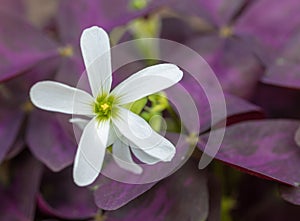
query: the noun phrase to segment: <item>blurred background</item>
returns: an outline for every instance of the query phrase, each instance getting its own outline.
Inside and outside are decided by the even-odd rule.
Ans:
[[[243,220],[300,220],[300,214],[300,120],[300,2],[296,0],[277,1],[272,0],[90,0],[0,0],[0,219],[4,221],[50,221],[58,220],[132,221],[221,220],[228,221]],[[72,177],[72,166],[77,144],[67,117],[63,115],[50,113],[36,109],[29,100],[29,89],[36,82],[42,80],[55,80],[75,86],[84,70],[79,44],[80,35],[84,29],[94,25],[101,26],[110,34],[111,46],[127,41],[142,38],[161,38],[174,41],[191,48],[203,57],[215,73],[224,91],[228,117],[218,119],[219,123],[211,126],[210,107],[203,90],[196,80],[186,73],[181,83],[193,98],[199,112],[200,134],[194,134],[188,123],[182,122],[186,130],[186,141],[179,144],[182,149],[196,143],[197,147],[188,161],[176,172],[160,182],[138,185],[120,183],[101,175],[94,185],[84,188],[75,187]],[[203,170],[198,170],[198,163],[210,133],[215,134],[226,120],[226,133],[219,152],[211,164]],[[114,73],[114,82],[118,82],[136,71],[159,61],[146,60],[127,65]],[[178,135],[180,119],[167,106],[156,113],[166,118],[168,123],[168,131]],[[136,47],[142,55],[161,53],[158,48],[153,48],[142,44]],[[209,85],[209,81],[203,78],[203,70],[199,69],[197,77]],[[153,107],[161,105],[159,101],[149,99],[148,105]],[[141,114],[146,118],[153,113],[145,108]],[[212,102],[218,103],[221,98],[216,96]],[[188,61],[197,64],[197,60]]]

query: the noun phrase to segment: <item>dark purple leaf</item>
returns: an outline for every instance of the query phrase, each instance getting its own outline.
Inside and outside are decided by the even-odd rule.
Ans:
[[[300,91],[293,89],[285,87],[279,87],[274,85],[266,84],[261,83],[257,89],[254,98],[255,103],[264,109],[268,117],[285,118],[294,118],[299,119],[300,108],[299,103],[300,95]]]
[[[238,186],[233,187],[235,194],[237,202],[235,208],[231,213],[234,220],[241,220],[246,221],[257,220],[262,221],[269,220],[276,221],[287,220],[291,220],[296,221],[299,216],[299,207],[290,204],[280,199],[276,190],[277,185],[271,182],[266,182],[266,180],[259,179],[254,176],[240,176],[238,183]]]
[[[192,96],[193,101],[196,106],[197,111],[199,116],[200,132],[204,132],[213,126],[217,126],[216,123],[220,123],[229,118],[229,123],[231,123],[247,119],[262,118],[263,114],[261,108],[242,99],[230,94],[225,94],[226,110],[226,115],[224,115],[223,110],[215,108],[213,114],[209,102],[215,105],[220,105],[217,107],[220,107],[223,98],[214,93],[210,98],[210,102],[200,85],[195,81],[191,78],[187,77],[182,80],[181,84],[185,87],[186,91],[175,85],[175,86],[167,91],[168,97],[169,97],[176,101],[175,106],[178,108],[182,108],[183,110],[190,111],[188,107],[192,107],[191,104],[187,104],[187,100]],[[197,131],[198,126],[199,128],[198,122],[195,122],[195,117],[190,114],[185,115],[187,116],[183,115],[181,120],[188,130],[191,132]],[[214,117],[214,122],[212,122],[212,113]]]
[[[45,36],[41,32],[17,17],[15,17],[1,11],[0,16],[0,53],[2,56],[0,63],[0,81],[6,80],[15,76],[32,67],[42,61],[50,58],[55,57],[58,55],[57,45],[52,41]]]
[[[277,55],[277,63],[283,63],[287,62],[296,63],[300,61],[300,51],[299,53],[300,45],[300,33],[298,30],[287,42],[282,49],[280,54]]]
[[[19,154],[25,147],[25,143],[23,139],[22,134],[19,134],[19,135],[16,139],[14,143],[7,154],[6,153],[5,159],[8,160],[13,158]]]
[[[24,15],[24,2],[21,0],[12,0],[14,1],[8,0],[0,0],[0,9],[1,11],[5,11],[16,15],[20,16],[20,17]]]
[[[169,2],[169,6],[178,13],[182,16],[186,16],[185,17],[189,16],[193,17],[192,16],[196,17],[197,15],[200,19],[204,19],[205,21],[205,23],[210,23],[210,26],[214,26],[212,25],[216,22],[213,17],[210,11],[205,10],[205,9],[201,3],[203,3],[203,1],[193,0],[186,1],[174,0],[172,2],[172,0]]]
[[[234,16],[241,8],[244,4],[245,4],[246,0],[217,0],[207,1],[204,0],[200,1],[202,6],[205,10],[210,12],[210,14],[215,22],[216,25],[217,23],[220,27],[228,25],[232,20]]]
[[[43,212],[53,216],[65,219],[84,219],[92,217],[96,215],[98,209],[94,202],[93,197],[92,191],[86,188],[79,187],[73,182],[72,171],[70,167],[59,173],[53,173],[49,172],[45,173],[43,181],[41,187],[41,192],[38,198],[38,203],[40,208]]]
[[[227,111],[227,125],[233,124],[234,123],[241,122],[245,120],[258,119],[264,118],[265,116],[263,109],[245,100],[230,94],[225,94],[225,98]]]
[[[207,62],[211,67],[218,78],[225,92],[228,92],[238,96],[248,98],[252,96],[259,80],[263,73],[263,71],[258,60],[254,56],[252,51],[249,47],[247,41],[242,39],[230,38],[223,39],[213,35],[196,38],[188,43],[188,46],[197,51]]]
[[[0,164],[6,155],[12,147],[19,132],[22,123],[24,118],[24,114],[21,109],[3,109],[1,106],[0,119],[0,138],[1,142],[0,147]]]
[[[287,63],[281,64],[276,64],[270,67],[262,79],[263,84],[264,83],[274,85],[282,87],[286,87],[300,89],[300,65],[298,64],[286,62]]]
[[[294,135],[300,124],[300,121],[284,120],[263,120],[259,121],[244,122],[226,128],[226,132],[220,149],[215,158],[251,174],[294,186],[298,186],[300,182],[300,172],[298,169],[300,165],[300,149],[296,144],[294,140]],[[200,137],[201,142],[199,147],[202,151],[207,139],[207,134]],[[211,137],[212,136],[219,131],[212,131]],[[208,149],[213,147],[209,146]]]
[[[170,40],[185,44],[184,43],[189,39],[192,38],[197,35],[197,32],[189,25],[184,21],[182,19],[176,18],[170,17],[172,18],[166,17],[168,18],[162,18],[161,30],[160,35],[161,38]],[[178,27],[180,27],[180,32],[178,32]],[[186,2],[179,1],[184,4]]]
[[[218,179],[211,174],[209,174],[208,179],[209,198],[209,211],[207,221],[216,221],[221,220],[221,208],[222,190],[221,185]]]
[[[76,55],[70,58],[63,58],[60,66],[55,77],[55,80],[61,82],[62,82],[71,86],[77,87],[77,85],[79,81],[82,74],[86,75],[82,57],[75,54]]]
[[[184,16],[198,16],[203,19],[212,24],[212,26],[217,26],[221,27],[230,23],[234,16],[238,11],[245,3],[245,1],[233,0],[214,0],[210,1],[200,0],[193,0],[185,1],[175,0],[173,3],[172,0],[170,6],[178,12]]]
[[[96,204],[101,208],[107,210],[114,210],[119,208],[148,190],[160,180],[168,176],[181,167],[191,154],[195,146],[193,146],[186,142],[186,136],[180,136],[177,134],[167,134],[167,139],[171,141],[176,147],[176,153],[171,162],[165,163],[161,162],[154,165],[139,164],[143,169],[143,173],[138,175],[120,169],[120,167],[116,166],[114,162],[109,160],[110,155],[106,154],[105,165],[100,173],[104,174],[100,176],[94,184],[97,188],[94,195]]]
[[[199,172],[196,163],[189,162],[174,174],[169,177],[158,184],[152,189],[130,203],[116,211],[106,212],[107,221],[116,221],[139,220],[151,221],[154,220],[159,221],[204,220],[207,218],[208,212],[208,192],[206,176],[204,172]]]
[[[259,1],[255,1],[244,13],[238,20],[234,28],[236,33],[239,35],[248,35],[252,36],[256,38],[260,41],[262,46],[268,46],[272,50],[278,50],[282,46],[288,41],[295,30],[300,24],[300,14],[298,13],[300,9],[300,5],[299,1],[295,0],[290,0],[273,3],[275,2],[271,0],[261,0]]]
[[[300,205],[300,188],[298,187],[292,187],[284,185],[281,185],[280,188],[280,194],[283,199],[291,203],[296,205]]]
[[[300,205],[300,188],[298,187],[291,187],[283,185],[281,185],[280,188],[280,194],[283,199],[291,203],[296,205]]]
[[[12,163],[9,167],[11,173],[11,177],[9,177],[9,183],[7,184],[0,183],[0,191],[1,205],[0,209],[1,219],[7,221],[34,221],[35,203],[35,199],[38,192],[40,181],[42,169],[42,165],[28,154],[24,154],[16,159]]]
[[[81,33],[84,29],[89,27],[95,25],[103,27],[107,31],[111,31],[111,29],[120,25],[124,25],[131,20],[136,17],[144,15],[151,10],[152,10],[162,4],[165,1],[151,1],[146,9],[140,10],[135,10],[130,8],[130,0],[125,0],[121,1],[117,0],[109,0],[111,1],[103,0],[78,0],[75,5],[72,0],[65,0],[61,2],[58,18],[59,29],[61,38],[64,43],[70,43],[79,42],[79,38]]]
[[[76,147],[75,143],[68,132],[68,128],[63,125],[66,122],[60,122],[60,121],[56,114],[50,113],[44,111],[34,110],[30,116],[28,122],[26,140],[27,143],[34,156],[42,162],[49,168],[53,171],[59,171],[68,166],[73,162],[75,155]]]
[[[128,184],[115,181],[101,175],[97,182],[97,189],[94,194],[96,204],[99,207],[106,210],[114,210],[119,208],[123,206],[133,199],[142,194],[153,186],[155,185],[155,183],[141,184]]]
[[[299,68],[300,54],[299,55],[300,47],[300,33],[298,33],[289,40],[287,44],[282,51],[278,56],[268,68],[265,75],[263,76],[262,81],[264,83],[278,86],[282,87],[286,87],[300,89],[300,76],[299,72],[300,66]]]

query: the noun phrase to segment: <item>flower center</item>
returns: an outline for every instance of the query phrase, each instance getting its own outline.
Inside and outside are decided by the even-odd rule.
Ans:
[[[67,45],[67,46],[59,48],[58,50],[60,55],[63,57],[72,57],[74,55],[74,51],[72,46],[71,45]]]
[[[105,95],[101,95],[100,97],[99,95],[93,105],[93,110],[96,115],[98,120],[101,121],[103,120],[107,120],[111,117],[112,113],[113,105],[115,99],[113,98],[115,97]]]
[[[234,33],[234,31],[232,27],[228,26],[225,26],[221,28],[219,32],[220,37],[225,38],[231,37]]]

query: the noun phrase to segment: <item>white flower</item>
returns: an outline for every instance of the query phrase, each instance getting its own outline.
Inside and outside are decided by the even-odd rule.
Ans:
[[[102,29],[98,27],[92,27],[83,31],[81,38],[81,48],[85,65],[87,69],[88,78],[92,93],[92,95],[84,91],[58,82],[50,81],[37,82],[30,90],[30,97],[33,104],[38,107],[45,110],[69,114],[74,114],[89,117],[89,121],[81,119],[70,120],[84,128],[78,147],[74,163],[73,174],[74,180],[77,185],[82,186],[91,184],[97,177],[101,170],[107,146],[113,144],[112,151],[113,155],[120,167],[126,168],[135,173],[142,173],[142,168],[133,162],[130,151],[129,146],[136,157],[141,161],[147,164],[153,164],[161,161],[166,162],[171,160],[175,154],[175,148],[173,144],[153,130],[145,120],[121,106],[167,88],[180,81],[183,75],[182,71],[175,65],[171,64],[163,64],[151,66],[140,71],[130,77],[121,83],[111,91],[112,77],[110,49],[109,39],[107,33]],[[124,139],[114,139],[114,130],[117,135],[121,135]]]

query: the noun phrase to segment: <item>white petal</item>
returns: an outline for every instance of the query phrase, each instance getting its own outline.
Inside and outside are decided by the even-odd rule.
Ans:
[[[72,118],[68,121],[71,123],[76,125],[76,127],[77,125],[79,129],[84,130],[84,129],[89,122],[90,121],[85,119],[79,118]]]
[[[84,30],[82,34],[80,42],[82,54],[87,71],[88,77],[92,92],[93,96],[96,97],[101,93],[107,93],[110,91],[112,80],[111,59],[109,38],[106,32],[101,28],[94,26]]]
[[[107,142],[107,147],[112,145],[118,138],[115,131],[114,127],[110,127],[110,129]]]
[[[133,153],[141,162],[151,165],[155,164],[161,161],[159,160],[161,159],[158,159],[154,157],[151,156],[143,151],[137,147],[135,147],[131,146],[131,149]]]
[[[118,85],[112,92],[112,94],[119,98],[120,104],[124,104],[129,103],[149,95],[158,92],[167,88],[171,86],[180,81],[183,75],[182,71],[175,65],[171,64],[161,64],[157,65],[151,66],[140,71],[130,77]]]
[[[38,107],[45,110],[57,112],[70,114],[89,115],[93,115],[92,105],[93,101],[93,97],[86,92],[55,81],[43,81],[37,83],[31,87],[30,92],[30,98],[33,104]]]
[[[97,122],[96,118],[93,118],[88,124],[83,131],[82,136],[79,143],[74,163],[73,174],[74,182],[79,186],[85,186],[91,184],[97,177],[101,170],[105,154],[106,148],[106,144],[109,131],[109,121],[105,121]]]
[[[176,150],[173,144],[153,130],[146,121],[137,115],[126,109],[120,107],[118,111],[117,116],[112,119],[114,125],[119,131],[122,135],[137,147],[149,155],[162,161],[171,161],[175,154]],[[143,161],[143,159],[140,160]]]
[[[114,160],[120,167],[126,170],[136,174],[141,174],[143,170],[142,169],[139,165],[134,162],[131,156],[130,150],[128,146],[120,140],[119,139],[114,142],[112,150]]]
[[[141,162],[151,165],[155,164],[161,161],[161,160],[151,156],[146,153],[139,148],[123,136],[117,131],[115,132],[118,132],[117,137],[123,144],[131,147],[131,150],[133,153]]]

